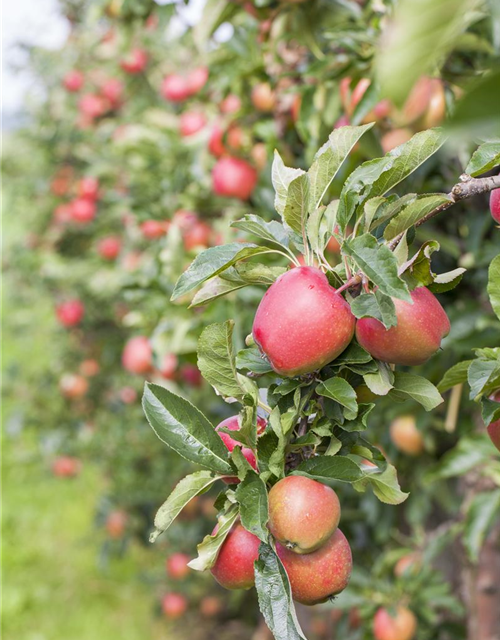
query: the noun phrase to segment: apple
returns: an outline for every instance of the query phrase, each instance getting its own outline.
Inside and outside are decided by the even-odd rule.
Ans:
[[[53,194],[60,197],[64,196],[68,193],[73,176],[73,171],[72,167],[68,166],[62,166],[56,173],[52,179],[50,185],[50,189]]]
[[[288,476],[277,482],[271,489],[269,493],[269,528],[274,538],[288,549],[298,554],[305,554],[313,552],[325,544],[338,526],[341,512],[339,500],[334,490],[324,484],[302,476]]]
[[[205,248],[210,247],[212,236],[212,228],[206,222],[198,221],[190,228],[183,232],[183,240],[186,251],[190,251],[198,247]]]
[[[403,108],[402,118],[408,124],[412,124],[420,129],[425,129],[437,126],[444,120],[446,113],[446,99],[443,82],[438,78],[431,78],[423,75],[414,86]]]
[[[127,73],[133,75],[141,73],[145,68],[147,64],[148,60],[148,55],[146,51],[139,48],[135,48],[129,52],[125,58],[121,61],[120,65],[123,70]]]
[[[147,220],[141,224],[140,227],[142,234],[146,239],[156,239],[166,234],[167,228],[164,222],[156,220]]]
[[[95,217],[97,209],[95,201],[87,198],[77,198],[70,203],[71,209],[71,216],[73,221],[79,224],[89,224]]]
[[[412,456],[418,456],[424,451],[424,442],[422,434],[417,428],[414,416],[408,415],[404,416],[400,416],[393,421],[390,426],[390,431],[391,439],[395,446],[402,452]]]
[[[415,635],[417,627],[417,621],[413,613],[407,608],[402,606],[398,606],[393,616],[386,608],[379,608],[374,616],[373,625],[373,633],[376,640],[411,640]]]
[[[99,182],[97,178],[92,176],[86,176],[81,178],[78,184],[77,189],[79,198],[91,200],[97,200],[99,197]]]
[[[376,359],[393,364],[412,366],[423,364],[440,348],[441,340],[448,335],[450,328],[450,322],[444,310],[434,295],[424,287],[418,287],[411,292],[412,303],[393,298],[396,312],[397,326],[386,329],[381,322],[373,318],[363,318],[358,321],[356,327],[356,337],[360,345]]]
[[[173,102],[184,102],[191,94],[190,88],[187,79],[180,75],[176,74],[171,74],[164,78],[161,88],[161,93],[166,100]]]
[[[66,327],[71,327],[79,325],[83,318],[85,311],[83,303],[78,299],[71,299],[56,306],[56,316],[61,324]]]
[[[124,368],[131,373],[140,374],[148,373],[151,369],[152,363],[152,349],[148,339],[144,336],[136,336],[129,339],[125,345],[122,355],[122,363]]]
[[[61,225],[69,223],[72,219],[71,206],[67,204],[62,204],[57,206],[53,213],[53,219],[56,224],[61,224]]]
[[[206,596],[201,599],[199,609],[202,616],[207,617],[214,617],[218,615],[223,609],[223,605],[220,598],[216,596]]]
[[[225,154],[227,150],[226,149],[223,142],[224,132],[223,128],[218,124],[216,123],[212,128],[208,144],[208,149],[211,155],[217,158]]]
[[[194,111],[189,111],[184,113],[180,116],[179,125],[180,132],[183,137],[188,137],[197,133],[205,127],[206,123],[206,118],[204,114],[200,112]]]
[[[64,374],[59,381],[59,387],[63,396],[69,399],[78,399],[84,396],[88,390],[89,384],[86,378],[78,374]]]
[[[113,108],[117,108],[120,104],[123,96],[124,88],[123,83],[119,79],[115,78],[109,78],[102,83],[100,90],[102,94],[111,104]]]
[[[257,183],[258,177],[255,168],[243,160],[231,156],[220,158],[213,169],[212,174],[213,189],[216,194],[227,197],[234,197],[243,200],[247,200],[251,195]]]
[[[200,371],[196,365],[188,364],[183,364],[180,369],[180,376],[183,381],[190,386],[195,387],[200,387],[203,382],[203,378]]]
[[[259,83],[253,87],[251,94],[251,99],[254,106],[258,111],[265,112],[272,112],[276,104],[276,97],[269,83]]]
[[[175,224],[183,231],[190,229],[195,226],[199,219],[197,214],[191,210],[180,209],[175,212],[171,221]]]
[[[332,361],[347,347],[353,337],[355,325],[355,319],[347,302],[330,285],[325,275],[316,267],[303,266],[292,269],[279,277],[266,292],[258,307],[253,324],[253,338],[263,354],[267,356],[274,370],[281,375],[291,377],[315,371]]]
[[[220,105],[220,109],[221,113],[225,114],[225,115],[237,113],[241,108],[242,105],[241,100],[236,94],[230,94],[224,98]]]
[[[381,146],[385,154],[397,147],[407,142],[412,137],[413,133],[410,129],[406,128],[398,128],[388,132],[382,136],[381,141]]]
[[[136,391],[133,387],[126,386],[121,388],[119,392],[119,397],[121,401],[125,404],[130,404],[134,403],[137,399],[138,395]]]
[[[199,67],[191,71],[187,76],[187,84],[189,89],[190,95],[194,95],[200,91],[205,85],[208,80],[209,75],[209,71],[207,67]]]
[[[251,156],[254,163],[258,170],[262,171],[265,167],[267,163],[268,157],[267,148],[265,144],[261,142],[254,144],[251,150]]]
[[[98,252],[101,257],[106,260],[111,261],[115,260],[118,256],[121,250],[122,244],[121,238],[117,236],[108,236],[99,240],[97,247]]]
[[[53,461],[52,466],[52,473],[57,477],[76,477],[80,472],[82,467],[82,463],[78,458],[70,456],[59,456]]]
[[[110,538],[115,539],[121,539],[125,533],[126,527],[128,520],[128,515],[125,511],[121,510],[114,510],[109,513],[105,523],[105,527],[108,534]]]
[[[63,84],[66,90],[70,92],[78,92],[82,87],[84,83],[84,75],[79,71],[75,69],[70,71],[65,75],[63,80]]]
[[[420,554],[416,552],[410,553],[403,556],[397,561],[394,567],[394,572],[395,576],[400,578],[405,575],[415,575],[420,569],[422,562]]]
[[[167,353],[163,356],[159,370],[162,377],[166,379],[173,380],[178,366],[178,360],[176,355],[172,353]]]
[[[499,225],[500,223],[500,189],[496,189],[490,192],[490,211],[493,218]]]
[[[333,534],[322,547],[312,553],[304,554],[297,554],[278,543],[276,545],[276,550],[287,572],[291,587],[293,599],[302,604],[312,605],[324,602],[330,597],[343,591],[347,585],[352,571],[352,555],[348,541],[339,528]]]
[[[227,589],[248,589],[255,585],[254,569],[254,562],[258,559],[260,542],[259,538],[246,530],[240,523],[236,523],[229,532],[220,549],[215,563],[211,570],[213,576],[221,586]],[[216,526],[212,534],[213,535],[217,532]]]
[[[96,94],[86,93],[80,99],[78,105],[79,110],[81,114],[91,120],[100,117],[106,113],[107,107],[106,100],[101,96]]]
[[[257,471],[257,461],[254,452],[249,448],[244,446],[225,432],[220,431],[221,428],[225,428],[232,431],[237,431],[240,429],[239,416],[235,415],[228,418],[221,422],[216,428],[216,430],[229,452],[232,452],[236,446],[240,446],[242,454],[252,467]],[[227,484],[234,484],[239,483],[238,477],[223,478]],[[266,422],[263,418],[259,417],[257,419],[257,424],[261,426],[264,424],[264,429]]]
[[[97,375],[100,371],[100,367],[99,362],[95,359],[92,358],[88,359],[84,359],[80,365],[79,370],[82,375],[86,377],[93,377]]]
[[[168,619],[173,620],[177,619],[183,616],[187,609],[188,603],[186,597],[181,594],[173,592],[165,594],[162,600],[162,610],[164,614]]]
[[[190,560],[189,556],[183,553],[173,553],[166,561],[166,569],[167,573],[171,578],[176,579],[184,579],[190,572],[190,568],[188,567],[188,563]]]

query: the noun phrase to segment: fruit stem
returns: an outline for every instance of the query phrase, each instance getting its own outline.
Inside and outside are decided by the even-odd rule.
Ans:
[[[270,414],[272,411],[272,409],[266,404],[259,399],[258,402],[258,406],[260,407],[268,413]]]

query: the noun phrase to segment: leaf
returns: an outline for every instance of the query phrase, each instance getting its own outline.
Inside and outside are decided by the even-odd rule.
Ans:
[[[311,166],[308,172],[310,186],[309,197],[309,211],[313,212],[321,205],[328,188],[335,177],[346,158],[354,146],[365,132],[373,127],[374,122],[363,126],[346,126],[338,128],[331,133],[327,142],[317,153]]]
[[[226,448],[213,426],[203,414],[188,401],[160,386],[152,383],[146,383],[142,403],[144,412],[151,427],[162,441],[184,458],[222,475],[235,475],[228,460]]]
[[[466,382],[468,378],[467,375],[468,369],[473,360],[468,360],[456,364],[447,371],[437,386],[438,391],[444,392],[457,385]]]
[[[496,360],[490,360],[478,359],[472,362],[468,370],[468,380],[470,387],[470,399],[473,400],[483,393],[488,395],[495,390],[497,380],[500,375],[500,361]]]
[[[246,231],[280,247],[289,248],[289,238],[286,230],[281,223],[274,221],[267,222],[259,216],[252,214],[247,214],[244,218],[233,222],[230,226]]]
[[[404,400],[409,397],[421,404],[426,411],[430,411],[443,402],[443,399],[435,386],[427,379],[417,375],[398,371],[394,375],[394,387],[390,395],[402,396]]]
[[[347,419],[355,419],[358,413],[358,406],[356,397],[356,393],[353,388],[345,379],[338,377],[333,377],[319,384],[316,388],[316,393],[334,400],[346,408],[345,415]]]
[[[205,48],[208,40],[219,25],[231,18],[238,8],[225,0],[207,0],[203,8],[203,12],[196,24],[193,30],[193,39],[201,53],[205,53]]]
[[[200,336],[198,344],[198,367],[204,378],[224,397],[241,398],[244,393],[238,380],[233,349],[233,336],[234,320],[228,320],[222,324],[216,323],[205,328]]]
[[[260,264],[241,263],[234,268],[238,278],[242,280],[247,284],[255,284],[270,285],[274,283],[278,277],[286,273],[288,269],[284,267],[275,266],[271,266]],[[226,272],[224,272],[221,277],[226,278]]]
[[[154,522],[155,529],[150,535],[150,542],[154,542],[163,532],[167,530],[186,504],[193,498],[206,490],[211,484],[220,479],[220,476],[214,476],[210,471],[202,470],[189,475],[183,478],[176,486],[168,498],[159,509],[156,514]]]
[[[500,319],[500,254],[494,258],[490,264],[488,272],[488,283],[487,290],[490,302],[497,317]]]
[[[307,174],[302,174],[290,182],[285,205],[283,212],[283,218],[290,228],[298,233],[302,234],[304,230],[308,214],[309,190],[309,178]]]
[[[424,243],[416,253],[408,260],[404,263],[400,265],[398,270],[399,274],[412,289],[421,286],[428,286],[433,283],[435,276],[431,269],[431,257],[434,252],[439,250],[440,246],[438,242],[433,239]]]
[[[205,305],[223,296],[247,286],[247,283],[236,283],[225,280],[219,277],[215,277],[204,283],[201,289],[197,292],[193,298],[189,308]]]
[[[393,18],[388,24],[381,40],[381,46],[375,59],[375,72],[381,86],[381,94],[393,101],[397,106],[401,106],[416,82],[421,76],[432,73],[442,64],[449,51],[454,47],[459,35],[465,31],[473,16],[473,11],[478,5],[477,0],[443,0],[439,2],[432,0],[401,0],[396,6]]]
[[[384,231],[384,239],[389,240],[394,238],[404,231],[410,228],[429,213],[438,207],[452,201],[446,194],[433,194],[419,197],[403,209],[397,216],[393,218]]]
[[[400,504],[406,500],[409,494],[401,491],[397,477],[396,469],[392,465],[388,464],[384,471],[380,472],[380,470],[374,467],[366,470],[363,478],[353,483],[353,488],[358,491],[364,491],[368,486],[372,487],[374,493],[381,502],[394,505]]]
[[[387,329],[397,325],[397,321],[394,304],[391,298],[378,290],[373,293],[366,294],[362,294],[355,298],[351,304],[351,310],[354,316],[358,319],[369,317],[377,318],[384,326]]]
[[[453,289],[459,284],[466,270],[465,268],[458,268],[448,272],[436,275],[434,275],[434,280],[428,287],[431,292],[436,293],[442,293]]]
[[[387,395],[393,387],[394,379],[394,374],[386,363],[384,363],[377,361],[378,373],[371,373],[363,375],[363,378],[365,383],[371,391],[377,395]]]
[[[241,370],[246,370],[259,375],[270,373],[274,371],[266,357],[262,355],[258,347],[253,347],[245,349],[239,351],[236,356],[236,367]]]
[[[433,482],[437,479],[444,479],[463,475],[475,468],[484,465],[491,460],[492,454],[498,453],[495,447],[485,433],[480,435],[468,436],[461,438],[456,446],[451,450],[444,454],[437,465],[426,475],[425,480],[428,483]]]
[[[453,133],[462,135],[468,140],[477,137],[500,137],[500,111],[497,106],[500,102],[500,69],[498,68],[482,75],[471,85],[463,96],[456,104],[451,118],[448,123],[448,128]]]
[[[465,173],[474,177],[476,177],[491,170],[500,164],[500,139],[499,141],[487,142],[479,146],[472,156],[466,168]]]
[[[275,640],[307,640],[301,629],[296,616],[290,585],[287,574],[279,558],[270,545],[261,542],[259,550],[259,558],[255,563],[255,584],[257,591],[260,609],[267,625],[274,636]]]
[[[277,212],[283,217],[287,201],[289,186],[292,181],[306,173],[301,169],[289,168],[285,166],[281,157],[277,151],[275,151],[272,169],[272,181],[275,192],[275,207]]]
[[[473,562],[477,562],[480,552],[489,529],[500,515],[500,489],[480,493],[474,496],[467,509],[462,540],[470,560]]]
[[[184,273],[178,279],[172,295],[171,300],[175,300],[198,286],[207,280],[217,275],[237,262],[252,256],[270,252],[268,248],[249,243],[241,243],[238,242],[209,248],[199,254]]]
[[[228,534],[231,528],[236,521],[239,514],[238,509],[238,505],[232,504],[223,514],[218,517],[218,527],[217,532],[213,535],[207,535],[197,547],[198,553],[198,557],[190,561],[187,565],[191,568],[198,571],[204,571],[214,566],[218,553]]]
[[[384,245],[379,245],[376,239],[371,234],[364,234],[351,240],[345,240],[343,247],[343,252],[353,258],[359,267],[373,283],[379,287],[380,291],[388,296],[411,302],[411,297],[407,285],[398,277],[398,265],[395,257],[388,247]]]
[[[328,485],[334,486],[336,481],[352,483],[361,479],[364,475],[357,463],[348,457],[336,455],[327,457],[323,456],[313,458],[301,463],[297,469],[290,475],[300,475],[308,477]]]
[[[353,341],[349,345],[335,360],[334,363],[335,365],[344,364],[360,364],[369,363],[372,359],[371,355],[366,351],[357,343]]]
[[[250,532],[257,536],[261,541],[266,542],[269,538],[269,532],[266,526],[268,521],[268,497],[266,485],[255,471],[248,471],[243,481],[239,484],[235,494],[240,507],[240,515],[243,526]]]

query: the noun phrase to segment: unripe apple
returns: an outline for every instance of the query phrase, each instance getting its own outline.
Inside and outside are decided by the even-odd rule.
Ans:
[[[433,294],[424,287],[418,287],[411,292],[412,303],[393,298],[398,325],[387,330],[381,322],[373,318],[363,318],[358,321],[356,327],[356,336],[359,344],[375,358],[388,363],[412,366],[423,364],[440,348],[441,340],[448,335],[450,328],[450,322],[443,308]]]
[[[80,99],[78,105],[79,111],[85,116],[92,120],[103,115],[107,111],[106,101],[103,97],[96,94],[92,94],[84,94]]]
[[[490,438],[495,447],[500,451],[500,419],[492,422],[487,426],[487,431]],[[489,399],[500,403],[500,390],[491,395]]]
[[[172,74],[165,77],[161,87],[161,93],[166,100],[173,102],[183,102],[191,95],[189,85],[187,79],[177,74]]]
[[[395,446],[402,452],[412,456],[418,456],[424,451],[424,442],[422,434],[417,428],[415,418],[410,415],[397,417],[391,424],[390,429],[391,439]]]
[[[254,569],[254,563],[258,558],[260,540],[254,535],[246,530],[240,523],[236,523],[231,529],[220,549],[215,563],[211,570],[213,576],[221,586],[227,589],[248,589],[255,585]],[[217,526],[212,534],[216,532]]]
[[[207,67],[199,67],[191,71],[187,76],[187,82],[189,89],[190,95],[194,95],[200,91],[205,85],[208,79],[209,75],[209,71]]]
[[[87,379],[81,375],[77,374],[65,374],[60,378],[59,387],[63,396],[69,399],[77,399],[82,397],[87,393],[89,385]]]
[[[399,606],[394,616],[385,608],[378,609],[374,617],[373,624],[373,632],[376,640],[412,640],[416,632],[417,626],[417,621],[413,613],[405,607]]]
[[[355,320],[348,304],[330,285],[325,275],[318,268],[305,266],[292,269],[278,278],[267,291],[260,303],[256,313],[253,325],[253,337],[262,352],[266,355],[275,371],[281,375],[291,377],[318,370],[336,358],[349,344],[354,334]]]
[[[302,604],[311,605],[317,604],[325,601],[330,597],[343,591],[347,585],[352,571],[352,556],[349,544],[341,530],[337,529],[324,545],[314,552],[300,555],[288,550],[277,542],[276,549],[288,575],[290,581],[293,599]]]
[[[71,215],[73,221],[79,224],[89,224],[95,217],[97,209],[95,201],[87,198],[77,198],[71,202]]]
[[[148,59],[148,55],[146,51],[139,48],[135,48],[127,54],[127,56],[121,61],[120,65],[123,70],[127,73],[132,75],[137,74],[143,71],[147,65]]]
[[[179,125],[180,132],[183,137],[187,137],[195,134],[202,130],[206,124],[206,118],[204,114],[200,112],[193,111],[189,111],[184,113],[180,116]]]
[[[78,299],[72,299],[74,300],[69,300],[60,304],[56,308],[56,314],[59,321],[63,326],[68,327],[77,326],[82,321],[85,310],[83,303]]]
[[[215,428],[229,452],[232,452],[236,446],[240,446],[242,454],[252,467],[257,471],[257,461],[254,452],[249,448],[244,446],[236,440],[235,440],[227,433],[220,431],[221,428],[225,428],[232,431],[237,431],[240,429],[239,418],[237,414],[224,420]],[[239,483],[238,477],[231,477],[229,478],[224,478],[224,482],[228,484],[234,484]],[[262,423],[263,419],[259,417],[257,421]]]
[[[127,386],[120,389],[119,393],[119,397],[121,401],[125,404],[130,404],[134,403],[137,399],[137,393],[135,389],[131,387]]]
[[[276,104],[276,97],[269,83],[259,83],[253,87],[251,94],[251,100],[256,109],[262,112],[272,112]]]
[[[121,510],[115,510],[110,512],[106,520],[105,527],[108,534],[110,538],[114,539],[118,539],[122,538],[125,532],[126,527],[128,520],[128,515],[125,511]]]
[[[399,128],[388,132],[382,136],[381,141],[381,146],[385,154],[397,147],[407,142],[412,137],[413,133],[410,129],[406,128]]]
[[[163,356],[159,370],[160,373],[163,378],[172,380],[174,379],[178,364],[178,360],[176,355],[172,353],[167,353]]]
[[[220,104],[220,112],[226,115],[229,114],[233,114],[237,112],[241,109],[241,100],[238,95],[233,94],[229,94]]]
[[[494,189],[490,194],[490,211],[493,218],[500,226],[500,189]]]
[[[190,560],[189,556],[183,553],[173,553],[166,561],[166,569],[167,573],[171,578],[180,580],[185,578],[190,572],[190,568],[187,566]]]
[[[140,225],[140,229],[144,237],[148,239],[156,239],[166,234],[166,227],[164,222],[155,220],[147,220]]]
[[[111,104],[115,108],[120,105],[123,96],[124,88],[123,84],[119,79],[115,78],[109,78],[103,82],[100,88],[102,94]]]
[[[183,616],[187,609],[188,603],[186,597],[178,593],[172,592],[165,595],[162,600],[162,610],[164,614],[168,619],[173,620],[177,619]]]
[[[79,198],[91,200],[97,200],[99,197],[99,182],[97,178],[92,176],[85,176],[79,180],[77,189]]]
[[[78,92],[82,87],[84,83],[84,76],[80,71],[76,70],[72,70],[65,75],[63,80],[63,84],[66,90],[70,92]]]
[[[185,231],[183,235],[183,240],[186,251],[191,251],[197,247],[206,248],[210,245],[212,237],[212,229],[206,222],[198,221],[190,228]]]
[[[127,341],[122,354],[122,363],[124,368],[132,373],[139,374],[144,374],[150,371],[152,364],[152,349],[148,339],[144,336],[135,336]]]
[[[213,189],[215,193],[222,196],[238,198],[242,200],[247,200],[251,195],[257,183],[258,178],[256,170],[249,164],[243,160],[233,157],[225,157],[218,160],[212,171]]]
[[[106,260],[111,261],[115,260],[118,256],[121,250],[122,242],[120,237],[116,236],[108,236],[99,240],[97,247],[98,252],[101,257]]]
[[[201,599],[200,604],[200,612],[202,616],[210,618],[218,615],[222,611],[223,607],[221,599],[216,596],[206,596]]]
[[[80,365],[79,370],[82,375],[86,377],[93,377],[97,375],[100,371],[100,367],[99,362],[95,359],[91,358],[89,359],[85,359]]]
[[[341,511],[338,497],[334,490],[327,486],[318,482],[302,476],[289,476],[282,479],[273,486],[269,493],[269,528],[274,538],[288,549],[298,554],[308,554],[320,548],[331,536],[339,524]]]
[[[70,456],[59,456],[53,461],[52,466],[52,472],[54,476],[61,477],[76,477],[80,472],[82,467],[82,463],[78,458]]]
[[[180,370],[180,376],[183,381],[188,385],[194,387],[200,387],[203,382],[203,378],[197,366],[188,363],[183,365]]]

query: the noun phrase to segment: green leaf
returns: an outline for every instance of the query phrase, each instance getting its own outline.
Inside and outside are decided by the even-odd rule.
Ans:
[[[274,371],[266,357],[262,355],[258,347],[253,347],[241,350],[237,353],[236,360],[236,367],[240,370],[246,370],[259,375],[270,373]]]
[[[431,292],[436,293],[442,293],[451,290],[457,286],[461,281],[466,269],[462,268],[458,268],[448,272],[436,275],[433,274],[434,278],[433,282],[428,287]]]
[[[353,341],[349,345],[335,360],[334,363],[335,365],[344,364],[362,364],[369,363],[372,359],[371,355],[366,351],[357,343]]]
[[[407,285],[398,277],[398,265],[395,257],[388,247],[384,245],[379,245],[376,239],[371,234],[364,234],[351,240],[345,240],[343,247],[343,252],[353,258],[358,266],[374,284],[378,286],[381,292],[388,296],[411,302],[411,297]]]
[[[190,500],[204,491],[220,478],[220,476],[214,476],[210,471],[202,470],[189,475],[183,478],[176,486],[168,498],[159,509],[156,514],[154,522],[154,530],[150,535],[150,542],[154,542],[160,534],[167,530],[184,507]]]
[[[437,386],[438,392],[444,392],[457,385],[466,382],[468,378],[467,375],[468,369],[473,360],[468,360],[456,364],[447,371]]]
[[[283,218],[290,228],[300,234],[304,231],[308,213],[309,191],[309,178],[307,174],[302,174],[290,182],[285,205],[283,212]]]
[[[404,398],[409,397],[421,404],[426,411],[430,411],[443,402],[443,399],[435,386],[427,379],[417,375],[403,372],[395,372],[394,377],[394,387],[390,394]]]
[[[468,380],[470,387],[470,399],[473,400],[482,394],[489,395],[497,388],[497,380],[500,375],[500,361],[496,360],[490,360],[478,359],[472,362],[468,370]]]
[[[484,541],[490,528],[500,515],[500,489],[496,489],[476,494],[468,506],[466,516],[462,540],[470,560],[475,563],[478,559]]]
[[[232,292],[247,286],[247,283],[237,283],[225,280],[219,277],[215,277],[204,283],[201,289],[197,292],[193,298],[189,308],[205,305]]]
[[[268,626],[276,640],[307,640],[301,629],[296,616],[290,585],[287,574],[279,558],[270,545],[261,542],[259,550],[259,558],[255,563],[255,584],[257,591],[260,609]]]
[[[430,286],[434,281],[435,276],[431,269],[431,257],[434,252],[439,250],[440,246],[436,240],[431,240],[424,243],[416,253],[408,260],[399,267],[399,274],[410,287],[412,290],[417,287],[422,286]]]
[[[203,414],[188,401],[160,386],[152,383],[146,383],[142,402],[145,415],[150,425],[160,439],[184,458],[222,475],[234,475],[228,460],[226,448],[213,426]]]
[[[447,127],[454,133],[462,134],[467,140],[477,137],[500,137],[500,111],[497,106],[500,102],[500,70],[497,66],[495,70],[480,75],[479,79],[469,86],[465,94],[456,104],[451,118]]]
[[[326,144],[322,146],[315,156],[314,160],[308,172],[310,186],[309,197],[309,211],[313,212],[321,205],[328,188],[335,177],[346,158],[354,146],[365,132],[373,127],[374,122],[363,126],[346,126],[338,128],[331,133]]]
[[[465,173],[474,177],[476,177],[491,170],[500,164],[500,141],[493,141],[491,142],[486,142],[478,147],[472,156],[466,168]]]
[[[268,253],[270,249],[253,244],[236,242],[230,244],[219,246],[209,248],[199,254],[184,273],[180,277],[175,285],[171,300],[175,300],[198,286],[207,280],[217,275],[237,262],[252,256],[264,253]]]
[[[277,278],[287,272],[287,268],[283,267],[260,264],[241,263],[234,268],[238,278],[247,284],[258,285],[265,285],[269,286],[275,282]],[[226,278],[226,272],[224,272],[221,277]]]
[[[233,349],[233,337],[234,320],[228,320],[222,324],[216,323],[205,328],[200,336],[198,344],[198,367],[204,378],[224,397],[241,398],[244,393],[238,380]]]
[[[383,503],[394,505],[400,504],[405,501],[409,494],[401,491],[397,477],[396,469],[392,465],[388,464],[384,471],[381,471],[375,467],[367,469],[363,478],[353,483],[353,487],[358,491],[364,491],[368,486],[372,487],[374,493],[379,499]]]
[[[492,454],[498,453],[495,447],[485,433],[480,435],[468,436],[461,438],[456,446],[451,450],[444,454],[437,465],[426,475],[425,480],[428,484],[438,479],[444,479],[463,475],[477,467],[486,465],[491,459]]]
[[[198,571],[204,571],[214,566],[218,553],[228,534],[231,528],[239,516],[238,505],[232,504],[225,512],[218,517],[218,527],[217,532],[213,535],[207,535],[197,547],[198,557],[190,561],[187,565],[191,568]]]
[[[354,316],[359,319],[367,317],[373,317],[380,321],[384,326],[387,329],[397,325],[397,321],[394,304],[391,298],[378,290],[373,293],[361,294],[351,302],[351,310]]]
[[[490,400],[486,398],[482,398],[481,403],[481,410],[482,418],[484,422],[485,426],[488,426],[492,422],[500,420],[500,401]]]
[[[500,253],[491,262],[488,272],[488,282],[487,291],[489,296],[490,302],[497,317],[500,319]]]
[[[263,239],[273,244],[277,245],[286,249],[289,247],[289,238],[286,230],[281,223],[274,221],[267,222],[259,216],[252,214],[247,214],[244,218],[233,222],[230,226],[246,231]]]
[[[282,216],[284,215],[290,183],[297,178],[305,174],[305,172],[301,169],[289,168],[285,166],[281,157],[277,151],[275,151],[272,169],[272,181],[275,192],[275,207],[277,212]]]
[[[416,82],[421,76],[431,74],[443,63],[448,52],[455,46],[458,36],[465,31],[474,16],[473,10],[478,7],[478,0],[444,0],[437,2],[433,0],[402,0],[397,4],[392,20],[387,24],[375,62],[375,71],[381,86],[381,94],[393,101],[397,106],[401,106]]]
[[[255,471],[248,471],[243,481],[238,485],[235,495],[240,507],[240,515],[243,526],[250,532],[257,536],[261,541],[266,542],[269,538],[269,532],[267,528],[268,516],[268,497],[266,485]]]
[[[351,420],[357,417],[358,411],[358,406],[356,397],[356,393],[353,388],[345,379],[338,377],[333,377],[319,384],[316,388],[316,393],[334,400],[346,408],[345,415],[346,418]]]
[[[225,0],[207,0],[203,8],[203,12],[196,24],[193,30],[193,35],[194,41],[201,53],[206,53],[205,48],[209,39],[218,26],[231,18],[238,9],[238,7],[229,3]]]
[[[363,377],[365,383],[371,391],[377,395],[387,395],[393,387],[394,381],[394,374],[387,364],[377,361],[378,373],[372,373],[364,374]]]
[[[361,479],[364,474],[356,462],[349,458],[344,456],[334,455],[336,456],[321,457],[313,458],[301,463],[297,469],[290,475],[300,475],[308,477],[328,485],[335,486],[336,481],[351,483],[355,482]]]
[[[452,201],[446,194],[432,194],[419,197],[403,209],[397,216],[393,218],[384,231],[384,239],[389,240],[394,238],[404,231],[411,227],[433,210]]]

